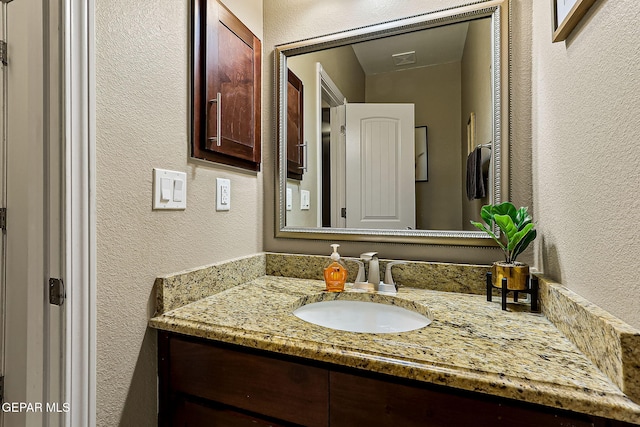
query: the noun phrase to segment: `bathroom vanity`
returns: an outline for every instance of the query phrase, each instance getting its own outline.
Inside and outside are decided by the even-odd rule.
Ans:
[[[267,275],[220,280],[221,273],[196,273],[192,284],[184,276],[159,279],[161,313],[150,320],[150,326],[159,329],[160,425],[303,425],[307,426],[402,425],[425,425],[620,426],[640,423],[640,407],[625,395],[583,352],[544,315],[531,312],[526,304],[511,304],[505,313],[498,303],[486,301],[486,296],[403,287],[395,298],[399,305],[426,307],[433,323],[423,328],[402,333],[374,334],[339,331],[305,322],[291,313],[301,305],[329,298],[378,298],[373,294],[349,292],[327,295],[321,280],[275,276],[288,268],[274,268],[267,253]],[[193,296],[179,302],[171,293],[194,292],[196,281],[202,282],[209,295]],[[248,268],[235,266],[226,270],[247,274]],[[314,264],[324,257],[309,257]]]
[[[293,424],[312,427],[321,426],[417,426],[528,426],[532,427],[571,426],[622,426],[628,424],[532,404],[415,381],[293,357],[210,341],[163,331],[159,333],[160,383],[160,426],[212,426],[281,426]]]

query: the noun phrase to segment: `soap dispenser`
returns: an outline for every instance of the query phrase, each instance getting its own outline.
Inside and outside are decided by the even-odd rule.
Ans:
[[[343,263],[341,262],[339,253],[337,252],[338,244],[332,244],[333,252],[330,257],[332,261],[324,270],[324,277],[326,285],[326,291],[331,292],[343,292],[347,278],[347,270]]]

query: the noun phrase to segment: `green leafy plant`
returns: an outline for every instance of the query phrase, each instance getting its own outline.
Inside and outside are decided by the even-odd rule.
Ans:
[[[481,217],[486,225],[480,222],[470,221],[474,226],[485,232],[496,241],[504,253],[506,263],[511,264],[515,263],[518,255],[524,251],[537,235],[531,216],[529,215],[527,207],[522,207],[518,209],[510,202],[506,202],[496,205],[486,205],[481,208]],[[499,238],[493,231],[494,222],[502,232]]]

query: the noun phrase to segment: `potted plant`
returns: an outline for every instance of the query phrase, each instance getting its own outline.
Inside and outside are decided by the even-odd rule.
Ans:
[[[502,279],[507,277],[507,289],[512,290],[522,290],[527,289],[527,279],[529,275],[529,265],[516,261],[517,256],[524,251],[537,235],[534,225],[526,207],[517,208],[510,202],[505,202],[500,204],[483,206],[480,214],[486,225],[480,222],[470,221],[474,226],[485,232],[496,242],[503,251],[505,257],[504,261],[495,262],[492,267],[493,285],[501,288]],[[495,223],[501,231],[499,238],[493,231]]]

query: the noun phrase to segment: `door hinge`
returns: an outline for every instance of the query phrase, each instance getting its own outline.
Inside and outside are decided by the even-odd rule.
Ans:
[[[342,218],[346,218],[347,217],[346,214],[346,208],[341,208],[341,216]]]
[[[4,40],[0,40],[0,61],[3,65],[7,65],[7,44]]]
[[[0,230],[6,230],[6,208],[0,208]]]
[[[65,293],[64,284],[62,279],[54,278],[49,278],[49,300],[50,304],[60,306],[63,304],[65,297]]]

